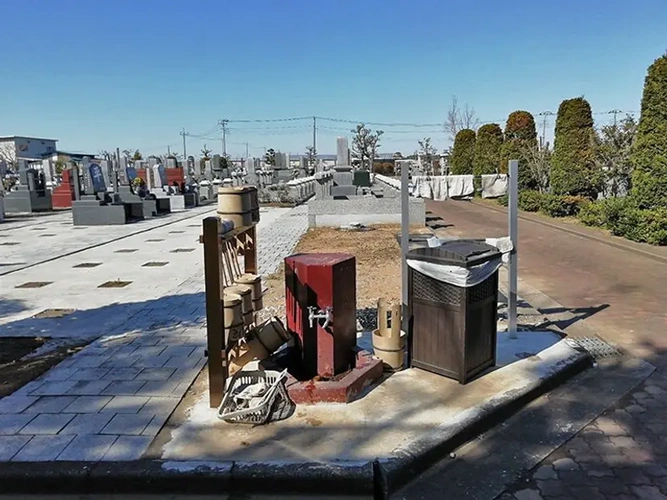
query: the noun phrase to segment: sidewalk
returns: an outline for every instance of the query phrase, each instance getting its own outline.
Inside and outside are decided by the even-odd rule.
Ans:
[[[116,311],[117,318],[99,330],[109,309],[92,310],[83,328],[87,328],[91,336],[99,337],[81,351],[14,393],[0,400],[0,461],[118,461],[139,459],[143,454],[204,365],[205,321],[201,252],[197,252],[197,258],[190,262],[191,275],[168,294],[155,299],[127,305],[123,310]],[[290,253],[307,226],[307,217],[304,207],[293,209],[267,209],[258,228],[260,258],[268,272]]]

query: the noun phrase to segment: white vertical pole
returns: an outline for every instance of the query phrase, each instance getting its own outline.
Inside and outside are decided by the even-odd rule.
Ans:
[[[407,332],[408,328],[407,322],[408,288],[408,272],[406,260],[406,256],[409,246],[409,225],[410,221],[409,214],[409,175],[410,161],[399,161],[401,172],[401,252],[402,274],[402,323],[403,331]]]
[[[509,176],[508,211],[508,217],[509,235],[513,248],[509,255],[509,282],[508,313],[508,330],[510,339],[517,339],[517,304],[518,272],[518,258],[517,254],[518,238],[518,160],[510,160],[508,168]]]

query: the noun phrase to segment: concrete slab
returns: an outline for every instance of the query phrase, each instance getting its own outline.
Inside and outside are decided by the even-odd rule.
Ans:
[[[225,423],[217,419],[216,410],[209,409],[206,393],[190,410],[189,421],[171,432],[171,439],[163,448],[163,459],[205,459],[251,461],[321,462],[338,461],[367,461],[424,446],[483,416],[490,408],[499,407],[538,386],[558,372],[581,361],[583,355],[564,342],[554,333],[526,334],[507,346],[502,333],[498,344],[502,346],[502,362],[506,364],[464,386],[452,380],[416,369],[409,369],[392,375],[362,398],[349,404],[327,404],[311,406],[298,406],[294,415],[286,420],[256,427]]]

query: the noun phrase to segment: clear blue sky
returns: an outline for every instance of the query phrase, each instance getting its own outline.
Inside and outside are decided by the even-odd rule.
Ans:
[[[181,127],[196,135],[213,130],[220,119],[270,119],[313,115],[370,122],[443,123],[452,95],[474,107],[481,121],[503,121],[514,110],[556,111],[562,99],[584,95],[597,113],[613,109],[638,110],[646,67],[667,49],[667,0],[518,0],[469,2],[458,0],[119,0],[0,0],[2,68],[0,80],[0,135],[28,135],[58,138],[59,149],[97,153],[100,149],[139,148],[145,153],[165,153],[168,145],[182,152]],[[261,156],[264,146],[300,154],[312,139],[309,120],[258,124],[229,123],[228,152],[243,155],[247,141],[252,155]],[[413,153],[418,137],[429,135],[440,149],[448,143],[439,128],[382,127],[386,132],[381,150]],[[352,124],[320,121],[319,152],[335,152],[335,136],[348,134]],[[188,153],[198,152],[205,142],[217,153],[221,148],[218,131],[206,135],[212,139],[188,138]]]

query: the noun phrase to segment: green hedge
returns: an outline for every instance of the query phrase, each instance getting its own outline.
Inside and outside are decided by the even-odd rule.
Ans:
[[[634,241],[647,243],[655,245],[667,245],[667,208],[661,207],[653,209],[646,209],[640,208],[636,201],[631,198],[611,198],[591,203],[581,209],[578,217],[581,222],[587,225],[606,228],[614,235],[621,236]]]
[[[518,178],[520,190],[529,190],[536,189],[537,185],[528,164],[529,159],[526,150],[537,146],[537,131],[533,115],[526,111],[518,110],[511,113],[507,119],[504,132],[504,141],[501,148],[501,173],[507,173],[507,169],[508,161],[514,159],[519,160],[519,174]]]
[[[540,212],[553,217],[564,217],[577,215],[581,209],[591,203],[589,199],[579,196],[565,196],[549,194],[544,194],[531,190],[519,192],[519,199],[518,203],[519,209],[529,212]],[[497,201],[504,206],[507,206],[508,202],[507,196],[504,196]]]
[[[473,164],[473,173],[477,176],[485,174],[493,174],[499,171],[501,164],[501,149],[503,142],[503,132],[498,124],[492,123],[483,125],[477,132],[477,137],[475,142]]]

